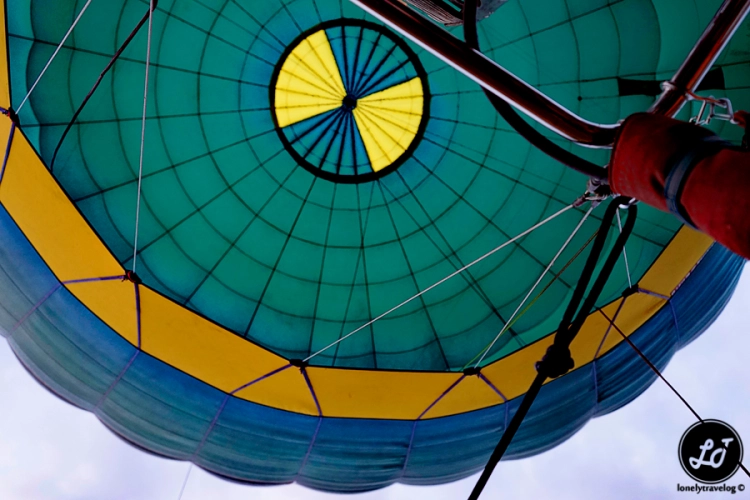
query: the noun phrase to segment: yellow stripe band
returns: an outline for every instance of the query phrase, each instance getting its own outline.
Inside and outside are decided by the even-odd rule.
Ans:
[[[145,286],[140,284],[140,326],[133,284],[124,280],[74,282],[65,285],[84,305],[127,341],[137,346],[139,325],[141,350],[222,391],[259,404],[308,415],[319,414],[303,376],[298,369],[283,369],[289,361],[207,320]],[[59,280],[63,282],[121,275],[126,273],[53,178],[20,128],[14,135],[4,176],[0,182],[0,202]],[[504,400],[476,377],[464,377],[459,373],[418,372],[309,367],[308,372],[324,416],[415,420],[439,399],[421,418],[426,419],[463,413],[500,404]],[[314,116],[346,94],[325,32],[318,31],[291,53],[277,85],[277,113],[286,125]],[[413,137],[422,98],[421,81],[415,79],[360,99],[357,116],[363,136],[375,168],[394,157]],[[642,278],[640,287],[670,297],[714,242],[708,237],[684,226]],[[553,340],[553,331],[548,336],[485,367],[481,372],[508,400],[524,394],[536,374],[534,367]],[[620,335],[608,332],[608,323],[600,313],[590,315],[570,348],[577,369],[606,354],[623,341]],[[626,300],[615,322],[626,335],[631,335],[667,303],[663,298],[637,293]],[[9,106],[9,86],[6,66],[0,67],[0,106]],[[0,120],[0,137],[10,137],[11,123],[7,117]],[[304,106],[294,108],[297,92],[315,96]],[[612,318],[620,304],[621,298],[603,309]],[[4,32],[0,44],[0,57],[6,53]],[[460,382],[444,397],[439,397],[461,378]]]
[[[0,185],[0,201],[60,281],[122,275],[124,271],[59,187],[22,133],[15,133],[4,179]],[[141,284],[141,335],[143,351],[227,393],[288,364],[286,360],[205,319]],[[314,386],[324,416],[393,419],[415,419],[449,387],[461,377],[461,373],[408,372],[309,367],[307,371]],[[136,345],[136,313],[133,283],[112,280],[67,284],[67,288],[88,308],[131,344]],[[708,237],[688,228],[683,228],[641,280],[641,287],[669,297],[713,243]],[[308,415],[318,415],[303,376],[296,368],[281,371],[235,394],[244,400]],[[534,367],[554,338],[552,333],[539,341],[485,367],[481,373],[509,399],[523,395],[536,374]],[[503,403],[502,399],[474,377],[466,377],[422,417],[433,418],[462,413]],[[628,298],[617,319],[617,325],[627,335],[632,334],[667,303],[664,299],[644,294],[637,294]],[[570,349],[578,367],[591,363],[609,324],[599,313],[590,315]],[[609,332],[599,352],[599,358],[623,341],[621,336]],[[10,120],[0,120],[0,133],[7,137],[10,130]],[[603,309],[611,318],[619,305],[619,299]]]

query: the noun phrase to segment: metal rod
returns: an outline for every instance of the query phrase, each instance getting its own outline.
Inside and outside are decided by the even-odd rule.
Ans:
[[[721,7],[672,79],[666,83],[664,91],[650,108],[649,112],[669,116],[675,116],[689,99],[689,94],[696,91],[698,86],[710,69],[750,10],[750,0],[725,0]]]
[[[580,144],[593,147],[608,147],[613,143],[617,125],[601,125],[586,120],[573,113],[514,75],[478,51],[472,49],[462,41],[454,37],[410,8],[394,0],[352,0],[353,3],[395,29],[466,75],[507,102],[513,105],[532,118],[564,137]]]
[[[543,125],[570,140],[589,147],[610,147],[614,140],[618,124],[597,124],[584,119],[562,106],[485,56],[406,6],[395,0],[350,0],[355,4],[401,33]],[[733,35],[750,10],[750,0],[726,0],[723,4],[681,67],[667,85],[665,91],[651,107],[650,112],[670,116],[676,115],[695,90]]]

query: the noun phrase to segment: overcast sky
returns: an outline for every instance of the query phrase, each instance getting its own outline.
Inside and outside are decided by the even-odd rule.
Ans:
[[[50,395],[23,370],[5,342],[0,340],[0,499],[177,499],[189,464],[161,459],[131,448],[105,429],[93,415],[75,408]],[[663,383],[657,381],[642,397],[615,413],[592,421],[576,436],[549,452],[527,459],[500,463],[482,498],[586,499],[685,498],[696,493],[676,493],[677,484],[694,484],[680,467],[677,457],[678,440],[695,419]],[[750,345],[750,271],[745,272],[735,295],[721,317],[705,334],[676,355],[664,374],[704,418],[719,418],[733,425],[750,448],[750,386],[747,368]],[[260,488],[227,483],[193,467],[182,499],[329,499],[337,496],[312,491],[296,485]],[[476,478],[471,478],[451,484],[431,488],[397,485],[373,493],[350,496],[353,500],[414,500],[416,496],[438,500],[467,498]],[[750,480],[740,471],[727,484],[750,486]],[[729,493],[700,493],[700,498],[732,497]]]

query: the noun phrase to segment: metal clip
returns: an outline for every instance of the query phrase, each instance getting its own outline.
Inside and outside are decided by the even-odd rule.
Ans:
[[[623,210],[627,210],[628,209],[639,202],[640,201],[635,198],[630,198],[630,200],[626,203],[620,204],[618,208]]]
[[[687,95],[689,100],[698,101],[702,103],[698,115],[690,119],[690,123],[702,126],[707,125],[714,119],[726,121],[739,126],[739,122],[735,119],[731,101],[727,98],[716,98],[712,96],[706,97],[700,96],[688,90]],[[717,109],[725,110],[725,112],[719,112]]]
[[[606,184],[594,179],[589,179],[587,186],[586,192],[575,202],[575,206],[579,206],[588,201],[592,203],[592,208],[595,208],[605,200],[612,197],[612,192],[607,182]]]

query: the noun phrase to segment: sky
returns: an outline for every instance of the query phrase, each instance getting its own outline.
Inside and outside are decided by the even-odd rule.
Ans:
[[[191,469],[188,463],[158,458],[132,448],[106,429],[94,416],[65,403],[37,384],[17,362],[6,342],[0,341],[0,500],[69,499],[178,499],[185,477],[187,481],[182,499],[327,500],[341,496],[313,491],[300,486],[254,487],[225,482],[195,467]],[[677,492],[677,485],[696,484],[682,471],[677,458],[677,446],[683,433],[695,419],[665,384],[658,380],[640,398],[615,413],[590,421],[577,435],[552,450],[532,458],[500,463],[486,489],[483,499],[649,499],[686,498],[696,493]],[[747,458],[750,454],[750,390],[746,367],[750,343],[750,268],[744,272],[736,292],[723,314],[703,335],[676,355],[663,374],[704,418],[718,418],[732,425],[744,439]],[[413,500],[418,497],[440,500],[467,498],[476,480],[476,476],[450,484],[433,487],[414,487],[398,485],[366,494],[348,496],[353,500]],[[750,496],[750,479],[740,471],[727,484],[748,486],[744,496]],[[700,498],[743,497],[739,494],[700,492]]]

